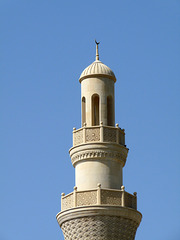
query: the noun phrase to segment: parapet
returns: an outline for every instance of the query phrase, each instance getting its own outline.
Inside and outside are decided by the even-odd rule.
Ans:
[[[73,147],[84,143],[97,142],[101,142],[114,143],[119,144],[125,146],[125,134],[124,129],[119,128],[118,124],[116,124],[116,127],[109,126],[105,126],[101,124],[100,126],[96,126],[86,127],[86,123],[82,128],[76,130],[74,127],[73,132]]]
[[[124,190],[124,186],[121,187],[121,190],[111,189],[102,189],[100,184],[99,183],[97,189],[93,189],[81,191],[77,191],[77,187],[74,187],[74,191],[66,195],[62,192],[61,203],[61,211],[64,211],[68,209],[84,206],[100,205],[103,206],[118,206],[131,208],[135,210],[137,210],[137,197],[135,192],[133,195],[129,193]]]

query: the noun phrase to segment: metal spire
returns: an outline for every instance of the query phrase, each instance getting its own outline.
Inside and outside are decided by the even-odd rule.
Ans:
[[[95,39],[96,47],[96,60],[99,60],[99,55],[98,46],[100,42],[97,42]]]

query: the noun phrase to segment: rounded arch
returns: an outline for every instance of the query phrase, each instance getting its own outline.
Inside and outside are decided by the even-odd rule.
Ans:
[[[99,103],[99,95],[97,94],[93,94],[91,99],[92,103],[92,126],[100,125],[99,124],[99,108],[100,110]]]

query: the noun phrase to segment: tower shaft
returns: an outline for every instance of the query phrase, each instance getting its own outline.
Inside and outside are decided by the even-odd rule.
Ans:
[[[57,220],[63,232],[65,240],[76,239],[97,240],[114,240],[118,239],[125,240],[133,240],[142,217],[141,213],[137,211],[137,197],[135,192],[133,195],[125,191],[123,184],[123,167],[125,166],[128,150],[125,144],[125,130],[120,128],[118,124],[115,126],[115,117],[114,104],[115,100],[114,93],[114,85],[116,78],[112,70],[99,61],[98,44],[96,41],[96,61],[94,62],[82,72],[79,80],[81,84],[81,99],[82,127],[79,129],[73,129],[73,146],[69,151],[72,164],[75,169],[75,184],[74,191],[66,195],[63,193],[61,199],[61,212],[57,214]]]

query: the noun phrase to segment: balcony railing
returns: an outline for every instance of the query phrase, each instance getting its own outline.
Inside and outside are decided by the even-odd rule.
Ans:
[[[132,196],[132,194],[130,194],[124,190],[124,186],[121,187],[121,190],[107,189],[101,189],[101,185],[99,183],[97,189],[81,191],[77,191],[77,187],[74,187],[74,191],[66,196],[63,192],[62,194],[61,201],[61,211],[62,211],[75,207],[85,206],[96,205],[106,205],[117,206],[128,207],[136,210],[137,208],[137,197],[135,192]]]
[[[115,143],[126,146],[125,145],[125,134],[124,129],[119,128],[118,124],[116,124],[116,127],[108,126],[104,126],[101,122],[101,124],[100,126],[96,126],[86,127],[86,124],[85,126],[81,128],[76,130],[74,127],[73,132],[73,146],[76,146],[84,143],[97,142],[102,142]]]

